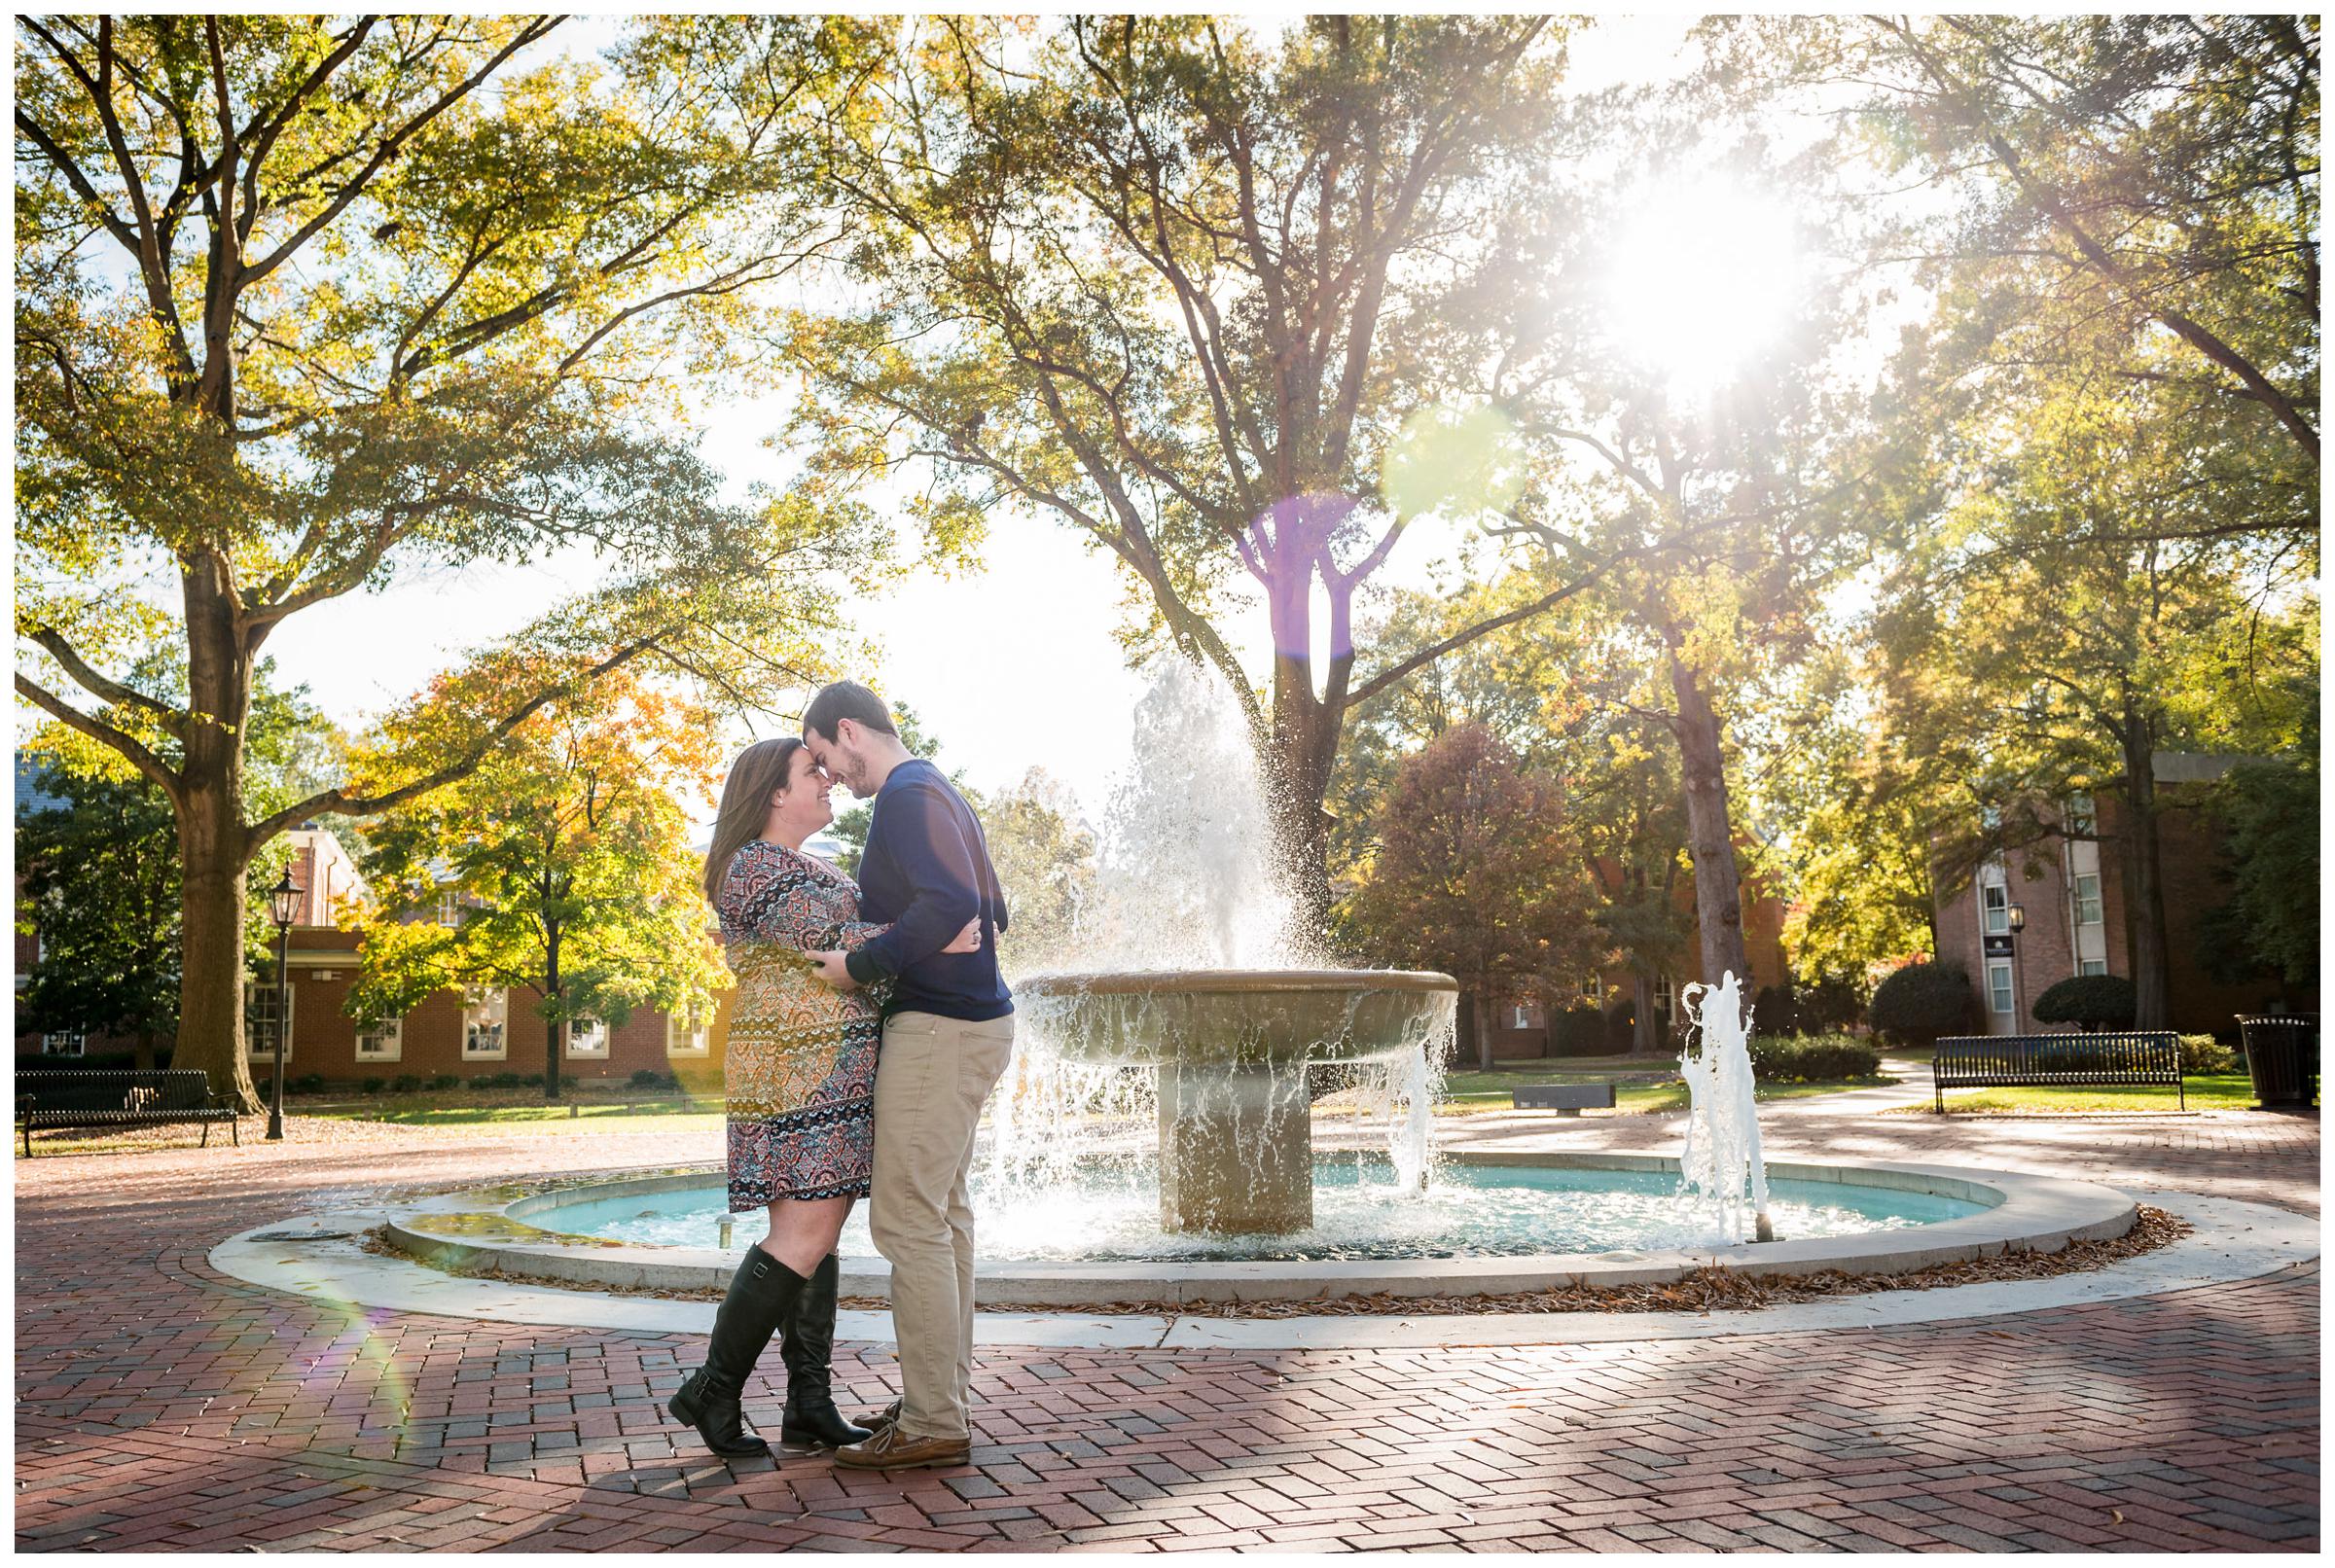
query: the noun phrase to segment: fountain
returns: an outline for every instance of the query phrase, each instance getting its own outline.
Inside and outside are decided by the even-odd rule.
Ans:
[[[1706,1215],[1714,1233],[1728,1243],[1742,1243],[1748,1229],[1756,1242],[1773,1240],[1767,1175],[1756,1114],[1755,1080],[1747,1050],[1748,1028],[1738,977],[1728,971],[1718,985],[1689,984],[1681,989],[1680,1002],[1689,1025],[1689,1049],[1680,1055],[1680,1072],[1691,1096],[1686,1140],[1680,1160],[1682,1194]]]
[[[998,1175],[1035,1185],[1060,1177],[1066,1150],[1093,1156],[1077,1119],[1109,1098],[1113,1071],[1141,1070],[1153,1075],[1160,1228],[1168,1234],[1286,1235],[1313,1226],[1312,1087],[1320,1068],[1352,1068],[1364,1099],[1383,1109],[1395,1181],[1415,1192],[1425,1182],[1436,1070],[1455,1014],[1456,982],[1442,974],[1325,968],[1295,927],[1286,872],[1274,841],[1251,745],[1228,694],[1199,668],[1170,660],[1135,712],[1134,761],[1111,802],[1096,896],[1073,925],[1080,971],[1050,969],[1014,980],[1023,1027],[1015,1078],[1001,1099],[991,1159]]]

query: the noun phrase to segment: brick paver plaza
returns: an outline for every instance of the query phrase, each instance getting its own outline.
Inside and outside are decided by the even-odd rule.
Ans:
[[[696,1336],[515,1327],[333,1306],[223,1278],[204,1260],[219,1239],[334,1196],[391,1186],[711,1158],[713,1142],[659,1133],[513,1136],[295,1123],[286,1146],[171,1147],[17,1161],[17,1530],[20,1548],[765,1550],[1645,1549],[2317,1550],[2317,1266],[2244,1282],[2051,1312],[1849,1332],[1502,1349],[1229,1352],[985,1350],[971,1467],[892,1475],[840,1472],[821,1456],[718,1463],[664,1418],[660,1404],[702,1350]],[[2317,1213],[2319,1148],[2317,1121],[2242,1113],[2156,1119],[1955,1122],[1803,1109],[1773,1122],[1770,1155],[1963,1163],[2238,1197]],[[1641,1117],[1559,1124],[1489,1118],[1468,1133],[1490,1143],[1675,1150],[1665,1123]],[[884,1344],[849,1344],[837,1351],[845,1410],[880,1405],[897,1371]],[[784,1376],[773,1352],[748,1406],[775,1413]]]

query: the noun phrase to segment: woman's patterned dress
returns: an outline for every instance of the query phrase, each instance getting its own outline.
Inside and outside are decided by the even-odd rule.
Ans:
[[[768,841],[753,840],[736,852],[715,904],[736,986],[731,1001],[726,1051],[729,1208],[742,1213],[779,1200],[869,1195],[872,1166],[874,1084],[880,1034],[880,1001],[864,990],[842,993],[817,980],[804,955],[810,950],[854,949],[889,927],[858,921],[858,888],[848,877],[819,860]]]

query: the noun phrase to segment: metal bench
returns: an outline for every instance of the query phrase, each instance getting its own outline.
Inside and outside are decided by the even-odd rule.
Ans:
[[[223,1122],[230,1125],[239,1148],[239,1128],[232,1101],[211,1091],[206,1074],[199,1070],[56,1070],[21,1072],[15,1079],[15,1109],[27,1158],[32,1155],[32,1131],[201,1123],[205,1148],[211,1123]]]
[[[1512,1092],[1512,1107],[1518,1109],[1553,1109],[1565,1116],[1578,1116],[1583,1108],[1612,1109],[1616,1105],[1614,1085],[1609,1082],[1572,1085],[1545,1084],[1519,1086]]]
[[[2181,1110],[2186,1110],[2179,1043],[2173,1031],[2072,1033],[2023,1036],[1951,1037],[1938,1040],[1931,1066],[1937,1112],[1945,1114],[1944,1090],[1949,1087],[2111,1086],[2174,1086]]]

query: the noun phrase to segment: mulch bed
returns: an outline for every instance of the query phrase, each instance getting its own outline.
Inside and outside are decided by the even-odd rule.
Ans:
[[[1054,1309],[1087,1314],[1274,1319],[1315,1315],[1396,1316],[1408,1317],[1592,1311],[1612,1312],[1697,1312],[1750,1310],[1850,1295],[2031,1280],[2095,1270],[2161,1248],[2191,1233],[2189,1224],[2161,1209],[2141,1205],[2134,1228],[2120,1238],[2071,1243],[2056,1253],[2007,1252],[1994,1257],[1896,1274],[1854,1274],[1834,1270],[1796,1276],[1750,1276],[1723,1267],[1700,1268],[1670,1283],[1613,1287],[1579,1286],[1545,1292],[1433,1298],[1358,1295],[1333,1299],[1207,1302],[1118,1301]],[[719,1301],[722,1291],[599,1286],[598,1293],[674,1300]],[[447,1272],[533,1283],[489,1265],[446,1268]],[[846,1309],[888,1310],[884,1298],[844,1298],[839,1304]],[[377,1230],[365,1237],[364,1250],[403,1258],[408,1256],[382,1243]]]

